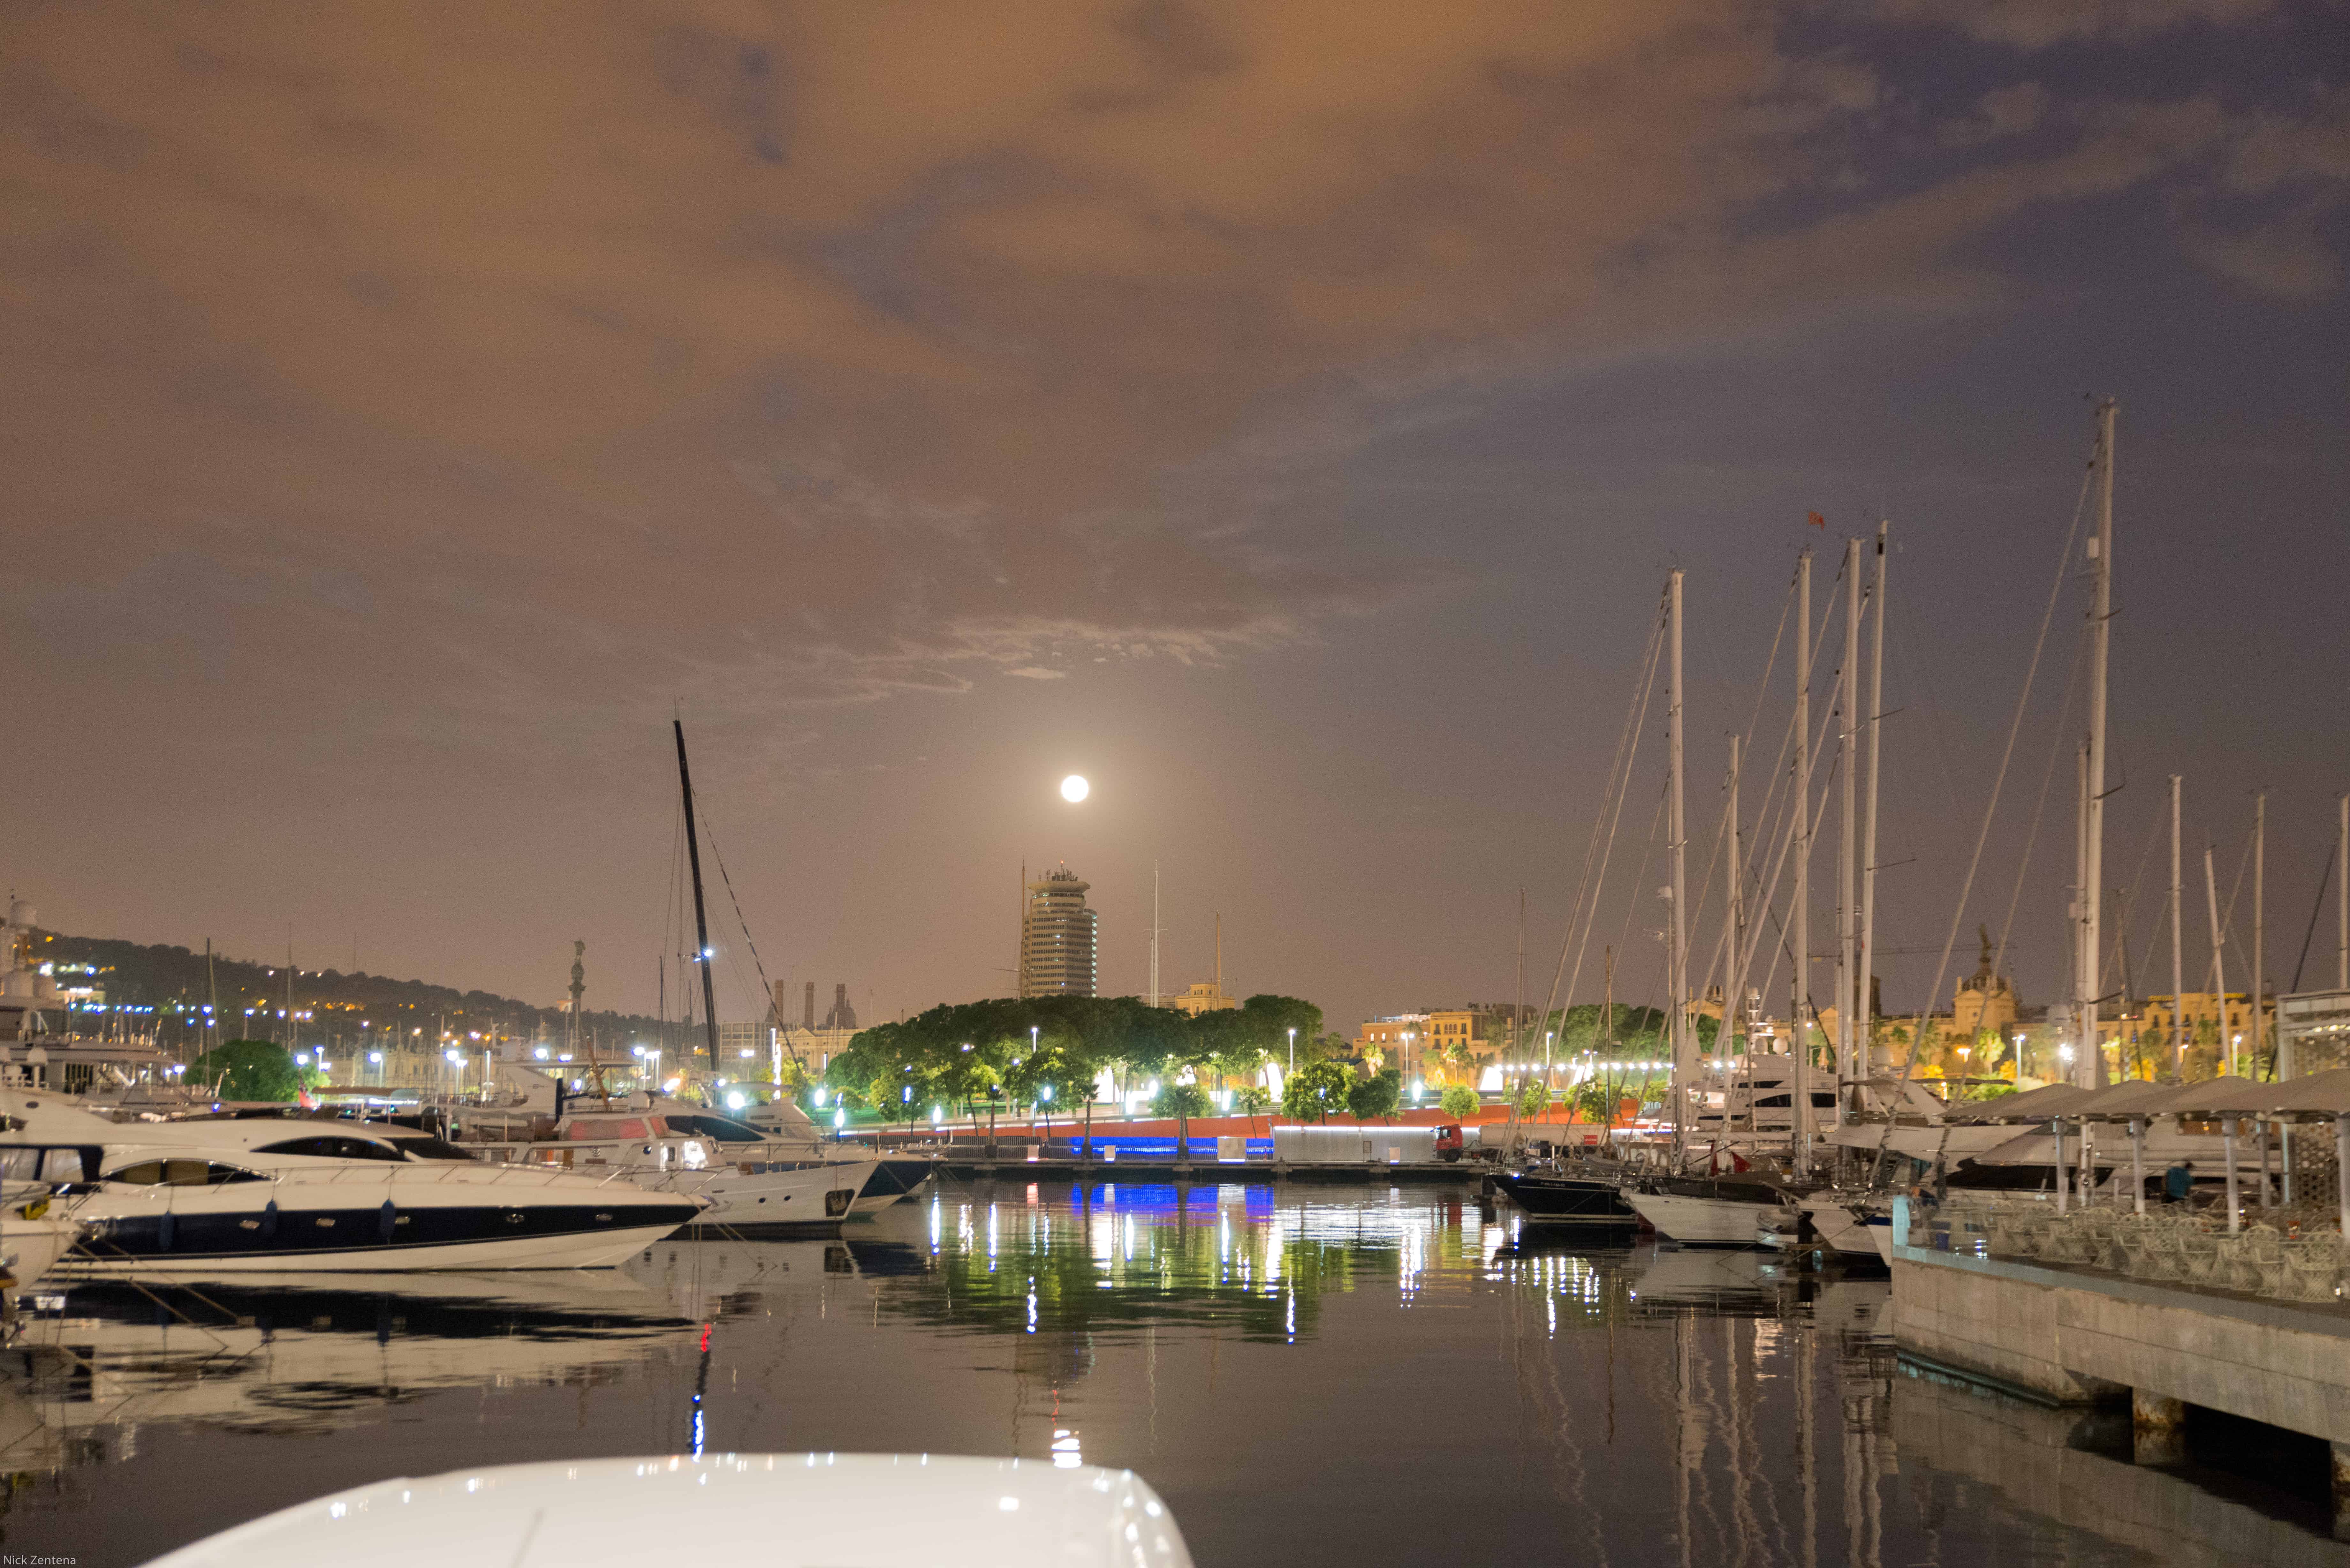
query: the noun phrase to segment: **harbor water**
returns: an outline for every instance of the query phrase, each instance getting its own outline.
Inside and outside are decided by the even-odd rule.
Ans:
[[[2034,1406],[1901,1363],[1883,1333],[1887,1282],[1799,1276],[1765,1254],[1554,1239],[1447,1189],[994,1183],[930,1192],[830,1242],[663,1242],[621,1271],[54,1285],[7,1355],[0,1392],[0,1469],[9,1477],[0,1552],[123,1565],[298,1500],[359,1483],[492,1463],[682,1451],[932,1451],[1132,1468],[1170,1501],[1199,1563],[1758,1564],[2350,1563],[2298,1450],[2249,1455],[2215,1441],[2162,1469],[2132,1464],[2127,1417]]]

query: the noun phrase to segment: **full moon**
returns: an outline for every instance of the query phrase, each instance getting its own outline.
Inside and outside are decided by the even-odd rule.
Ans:
[[[1073,804],[1084,801],[1088,795],[1090,787],[1087,780],[1082,775],[1072,774],[1065,778],[1060,784],[1060,794],[1065,800]]]

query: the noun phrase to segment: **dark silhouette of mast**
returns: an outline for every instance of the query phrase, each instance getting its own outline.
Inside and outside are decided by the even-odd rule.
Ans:
[[[702,874],[699,858],[694,799],[681,719],[673,721],[683,803],[697,932],[696,959],[700,971],[705,1024],[705,1044],[711,1069],[714,1073],[719,1049]]]

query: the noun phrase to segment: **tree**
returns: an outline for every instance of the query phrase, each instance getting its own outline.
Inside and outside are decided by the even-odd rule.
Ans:
[[[1545,1083],[1537,1080],[1527,1082],[1521,1090],[1518,1099],[1520,1116],[1526,1120],[1539,1119],[1549,1106],[1551,1098],[1549,1087]]]
[[[1482,1100],[1477,1092],[1465,1084],[1454,1084],[1444,1088],[1439,1103],[1444,1114],[1457,1121],[1464,1119],[1473,1114],[1481,1107]]]
[[[1355,1082],[1354,1075],[1342,1064],[1327,1059],[1305,1062],[1284,1082],[1282,1101],[1283,1112],[1295,1120],[1326,1120],[1330,1114],[1347,1108],[1348,1092]]]
[[[1271,1093],[1262,1086],[1251,1085],[1238,1089],[1234,1095],[1234,1103],[1252,1121],[1270,1108],[1273,1102]]]
[[[1347,1093],[1347,1107],[1358,1121],[1392,1117],[1399,1108],[1400,1097],[1400,1073],[1396,1069],[1387,1067],[1350,1085]]]
[[[201,1084],[213,1085],[216,1098],[231,1101],[287,1101],[296,1099],[304,1086],[322,1081],[315,1071],[298,1068],[284,1047],[266,1041],[234,1039],[197,1057],[191,1064],[189,1077]]]
[[[1211,1107],[1207,1093],[1197,1085],[1169,1083],[1163,1085],[1152,1102],[1153,1115],[1169,1118],[1184,1119],[1207,1114]]]

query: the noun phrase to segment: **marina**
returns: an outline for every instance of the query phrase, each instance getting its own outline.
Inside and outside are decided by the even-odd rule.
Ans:
[[[1168,1501],[1197,1561],[1429,1562],[1456,1552],[1465,1516],[1496,1550],[1642,1564],[1737,1558],[1871,1565],[1938,1559],[2134,1563],[2159,1528],[2194,1562],[2342,1563],[2321,1493],[2182,1451],[2167,1468],[2135,1464],[2126,1421],[2016,1400],[1901,1359],[1891,1334],[1892,1282],[1796,1275],[1761,1254],[1556,1242],[1461,1199],[1408,1188],[1343,1197],[1292,1194],[1269,1184],[1067,1189],[1001,1183],[941,1190],[832,1242],[660,1243],[608,1275],[344,1277],[138,1293],[112,1281],[75,1284],[10,1354],[5,1399],[10,1551],[71,1536],[87,1562],[130,1563],[278,1505],[396,1473],[651,1451],[983,1453],[1134,1469]],[[1305,1451],[1316,1454],[1311,1510],[1258,1484]],[[1412,1506],[1440,1475],[1451,1507]]]
[[[1618,0],[1357,7],[1320,0],[418,5],[21,0],[0,10],[0,1568],[2350,1568],[2350,158],[2344,0]]]

